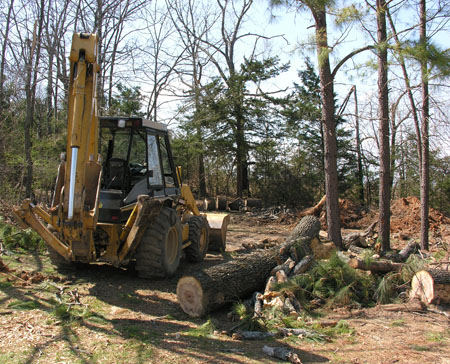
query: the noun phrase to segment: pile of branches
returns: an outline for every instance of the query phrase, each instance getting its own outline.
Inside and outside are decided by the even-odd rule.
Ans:
[[[373,225],[363,233],[344,236],[348,251],[342,253],[328,247],[333,243],[321,241],[318,234],[310,240],[311,253],[298,260],[292,255],[272,270],[268,278],[263,292],[255,292],[251,299],[235,305],[230,317],[241,320],[233,328],[231,333],[235,338],[242,339],[262,338],[261,336],[273,335],[275,327],[279,335],[280,328],[288,318],[290,328],[304,330],[304,319],[317,308],[342,306],[351,307],[367,307],[378,303],[383,304],[392,302],[400,297],[407,298],[406,293],[410,287],[411,280],[415,273],[427,264],[413,240],[402,251],[392,251],[381,257],[367,243],[367,238],[372,234]],[[314,219],[310,215],[307,219]],[[310,332],[309,335],[318,335]]]

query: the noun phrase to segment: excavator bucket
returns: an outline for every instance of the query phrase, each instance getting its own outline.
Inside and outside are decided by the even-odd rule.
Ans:
[[[208,213],[206,216],[209,225],[210,231],[210,235],[209,250],[223,252],[226,248],[226,240],[228,225],[230,221],[230,215],[226,214]]]

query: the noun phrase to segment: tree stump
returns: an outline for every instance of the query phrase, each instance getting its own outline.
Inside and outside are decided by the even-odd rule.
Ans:
[[[412,279],[410,297],[413,298],[417,297],[423,302],[427,304],[436,303],[450,303],[450,272],[442,270],[423,270],[416,273]]]
[[[262,290],[272,269],[288,258],[292,247],[294,247],[300,259],[311,253],[309,245],[312,237],[318,234],[317,224],[320,225],[315,217],[317,225],[309,219],[303,218],[288,239],[280,246],[263,251],[256,252],[226,263],[211,267],[194,276],[185,276],[180,279],[177,286],[177,298],[184,312],[193,317],[199,317],[228,303],[250,296],[253,292]],[[303,224],[307,225],[309,228],[298,226]],[[304,237],[299,233],[308,235],[310,237]]]

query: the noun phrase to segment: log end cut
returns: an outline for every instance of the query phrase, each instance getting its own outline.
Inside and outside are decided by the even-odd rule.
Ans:
[[[427,304],[438,302],[445,303],[450,302],[450,273],[446,271],[428,270],[429,271],[423,270],[416,273],[413,278],[411,284],[410,298],[418,298],[423,302]]]
[[[192,317],[200,317],[206,313],[206,307],[204,294],[202,286],[198,280],[191,276],[187,276],[180,279],[177,285],[177,297],[180,304],[183,310],[187,314]]]

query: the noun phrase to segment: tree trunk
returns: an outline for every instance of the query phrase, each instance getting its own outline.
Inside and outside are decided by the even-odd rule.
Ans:
[[[423,270],[416,273],[412,279],[410,297],[413,298],[418,297],[423,302],[427,304],[434,303],[450,303],[450,272],[442,270]]]
[[[291,248],[295,246],[296,254],[299,259],[311,253],[310,244],[311,236],[318,233],[317,225],[321,226],[317,219],[313,222],[309,219],[303,218],[283,245],[266,250],[257,252],[229,262],[211,267],[194,276],[185,276],[180,279],[177,286],[177,294],[178,300],[183,310],[192,317],[199,317],[230,302],[250,296],[253,292],[262,290],[273,268],[286,261],[289,256]],[[297,235],[301,233],[306,235]]]
[[[422,161],[420,184],[421,217],[421,238],[420,242],[422,250],[428,250],[429,246],[429,239],[428,235],[429,231],[429,223],[428,219],[429,215],[429,103],[428,80],[428,72],[427,61],[423,60],[421,66],[421,78],[422,100],[422,143],[421,147]],[[426,45],[426,0],[420,0],[420,41],[425,48]]]
[[[333,80],[331,74],[328,52],[326,14],[324,6],[317,10],[312,7],[310,8],[313,14],[315,21],[317,48],[317,54],[318,58],[322,108],[322,121],[324,128],[325,160],[325,181],[327,201],[326,202],[328,238],[335,244],[338,249],[342,249],[341,225],[338,198],[337,150],[336,133],[336,126],[334,116],[334,93]]]
[[[378,90],[379,112],[379,131],[380,165],[379,210],[379,236],[381,240],[382,250],[386,251],[390,250],[390,159],[389,136],[389,116],[388,93],[387,62],[387,46],[386,17],[385,15],[387,6],[385,0],[377,0],[377,19],[378,51]]]
[[[4,110],[5,97],[4,90],[4,86],[5,78],[4,71],[5,73],[6,55],[6,49],[8,44],[10,23],[11,19],[11,14],[14,3],[14,0],[11,0],[9,5],[8,10],[4,32],[4,38],[2,44],[1,56],[0,63],[0,123],[4,123],[4,116],[3,118]],[[0,164],[4,166],[4,151],[5,147],[2,133],[0,135]]]
[[[2,43],[2,47],[0,63],[0,120],[4,120],[2,119],[4,100],[4,84],[5,78],[4,71],[5,73],[6,55],[6,49],[8,44],[9,36],[9,31],[11,18],[11,14],[14,3],[14,0],[11,0],[9,5],[4,32],[4,38]]]
[[[361,143],[360,135],[359,120],[359,116],[357,96],[357,90],[355,85],[354,87],[354,91],[355,113],[355,131],[357,159],[358,167],[358,171],[357,178],[359,186],[358,189],[359,195],[359,199],[362,204],[364,204],[364,191],[363,168],[362,162]]]

